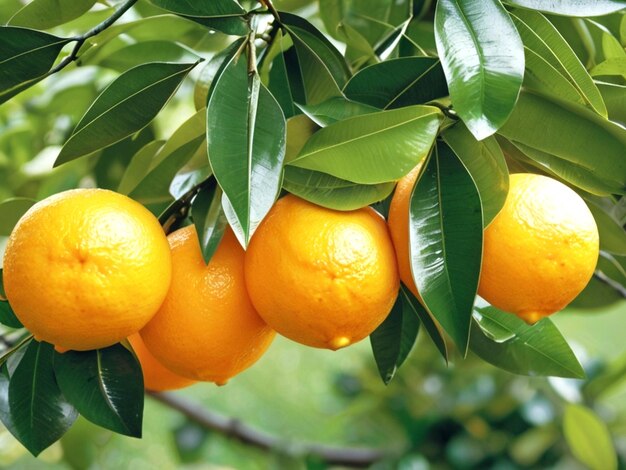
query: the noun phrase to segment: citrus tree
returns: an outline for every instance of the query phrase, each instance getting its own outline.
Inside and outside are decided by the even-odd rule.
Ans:
[[[0,306],[4,351],[0,359],[0,418],[8,430],[35,456],[63,436],[80,414],[97,425],[125,435],[141,437],[144,391],[171,390],[199,381],[222,383],[250,366],[267,350],[276,332],[305,345],[338,350],[368,337],[382,381],[389,384],[411,351],[421,330],[445,361],[471,353],[513,374],[584,378],[585,371],[549,316],[572,302],[623,299],[626,291],[626,24],[625,1],[455,0],[183,1],[5,0],[0,26],[0,233],[6,245]],[[605,429],[581,408],[582,422]]]

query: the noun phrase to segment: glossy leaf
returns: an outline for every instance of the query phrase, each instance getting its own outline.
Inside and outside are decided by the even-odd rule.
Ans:
[[[619,11],[626,8],[626,2],[623,0],[554,0],[504,0],[508,3],[519,7],[542,11],[548,13],[567,16],[584,17],[600,16]]]
[[[348,67],[343,57],[331,43],[312,25],[307,21],[297,16],[284,12],[280,12],[281,19],[293,42],[297,54],[301,77],[306,96],[304,104],[317,104],[334,96],[342,96],[341,90],[347,81],[349,74]]]
[[[234,55],[241,45],[241,41],[236,41],[225,49],[214,55],[202,69],[196,82],[194,90],[194,103],[197,110],[205,109],[207,105],[209,93],[212,83],[215,78],[222,70],[230,58]],[[206,131],[206,125],[205,123],[202,130]],[[206,112],[204,112],[204,118],[206,121]]]
[[[149,124],[175,92],[184,78],[196,64],[179,64],[154,62],[135,67],[122,74],[116,79],[99,95],[80,121],[63,147],[55,163],[56,166],[92,152],[111,145],[140,130]]]
[[[9,236],[19,220],[29,208],[37,202],[32,199],[20,197],[7,199],[0,204],[0,236]]]
[[[561,334],[549,318],[545,318],[531,326],[513,314],[502,312],[479,298],[475,307],[475,321],[472,327],[470,349],[484,360],[500,368],[516,374],[539,376],[553,376],[573,378],[584,378],[585,374],[574,354]],[[503,337],[502,331],[509,332],[508,337]],[[490,333],[496,326],[496,332]]]
[[[128,194],[138,185],[148,172],[155,157],[164,144],[163,140],[158,140],[150,142],[140,149],[132,158],[127,166],[118,186],[117,191],[123,194]]]
[[[324,172],[336,177],[363,184],[376,184],[396,180],[408,173],[429,151],[433,144],[442,116],[438,108],[427,106],[414,106],[388,111],[382,111],[348,119],[330,125],[316,132],[304,146],[297,157],[288,163],[303,168]]]
[[[194,199],[191,208],[191,215],[197,232],[204,261],[208,264],[218,247],[228,223],[222,208],[221,200],[222,192],[214,179],[212,179],[212,184],[201,190]]]
[[[219,17],[238,16],[244,15],[247,12],[234,0],[216,0],[197,2],[191,2],[187,0],[149,0],[154,5],[177,14],[191,16],[213,18]]]
[[[412,192],[409,213],[409,233],[411,265],[414,281],[427,308],[456,344],[462,354],[466,355],[473,304],[477,289],[482,256],[483,220],[479,193],[470,175],[462,163],[446,144],[438,143]]]
[[[448,346],[446,342],[442,328],[422,304],[404,284],[401,285],[399,296],[402,296],[406,306],[411,308],[412,311],[417,315],[430,337],[434,344],[437,348],[445,361],[448,362]]]
[[[623,157],[626,144],[626,130],[620,126],[605,120],[588,109],[566,102],[551,100],[529,92],[523,92],[510,118],[499,133],[512,141],[537,151],[532,155],[526,152],[531,158],[544,160],[546,165],[557,174],[567,179],[571,175],[580,179],[573,171],[579,172],[583,171],[589,174],[587,190],[592,190],[598,194],[621,193],[626,192],[626,161]]]
[[[85,13],[90,10],[97,0],[32,0],[22,8],[9,20],[8,25],[26,27],[36,29],[49,29],[68,22],[81,16]]]
[[[212,30],[216,30],[228,35],[241,36],[247,36],[250,32],[250,27],[243,16],[211,17],[211,18],[192,16],[182,16],[203,25]]]
[[[23,356],[12,375],[9,386],[8,397],[12,428],[9,428],[16,438],[35,456],[55,442],[68,430],[78,416],[76,409],[67,402],[57,384],[53,369],[53,362],[54,350],[52,345],[32,340],[29,344]]]
[[[257,226],[271,208],[279,193],[286,142],[286,122],[280,106],[261,82],[258,73],[249,76],[245,57],[231,58],[211,88],[207,110],[207,144],[209,159],[216,179],[230,202],[242,231],[237,234],[245,247]]]
[[[369,66],[361,70],[352,77],[346,85],[343,91],[347,98],[374,106],[383,109],[390,109],[424,103],[447,95],[448,91],[444,73],[440,62],[437,58],[425,57],[407,57],[403,58],[392,59]]]
[[[486,0],[478,2],[469,0],[440,0],[437,4],[435,16],[435,32],[438,51],[448,83],[451,99],[456,111],[476,138],[480,140],[494,133],[505,123],[514,106],[521,87],[524,73],[524,55],[523,44],[515,27],[507,12],[497,0]]]
[[[287,191],[313,203],[336,210],[352,210],[367,206],[384,199],[391,194],[395,186],[394,182],[366,185],[350,182],[321,172],[290,166],[286,166],[284,174],[283,187]]]
[[[565,438],[574,456],[592,470],[617,470],[618,466],[616,451],[606,424],[591,410],[583,405],[573,404],[568,404],[565,410],[563,420],[563,429]]]
[[[461,161],[471,176],[479,192],[482,206],[484,227],[488,225],[498,213],[503,206],[508,192],[508,170],[504,156],[496,139],[492,136],[478,142],[464,124],[460,122],[443,133],[443,139]]]
[[[626,79],[626,57],[617,57],[613,58],[610,58],[598,64],[590,70],[591,75],[596,76],[620,76]]]
[[[398,296],[394,305],[386,319],[370,335],[370,341],[374,357],[381,377],[384,383],[388,384],[393,378],[398,369],[405,360],[413,347],[419,331],[420,321],[414,312],[404,296]]]
[[[0,300],[0,324],[16,329],[19,328],[23,328],[22,324],[16,316],[11,307],[8,301]]]
[[[65,396],[83,416],[94,423],[123,435],[141,437],[142,425],[144,389],[141,367],[132,353],[119,343],[107,348],[88,351],[71,351],[55,355],[54,369],[59,386]]]
[[[302,102],[306,101],[303,87],[300,91],[300,96],[294,96],[299,92],[292,89],[295,87],[302,87],[302,81],[295,51],[290,37],[283,38],[282,32],[279,29],[275,42],[280,51],[272,61],[269,73],[269,79],[268,88],[280,105],[287,119],[299,113],[294,103],[296,99]],[[291,63],[288,62],[287,50],[291,47],[289,54],[291,57]],[[284,43],[289,42],[288,46]],[[298,70],[295,74],[296,67]]]
[[[0,26],[0,104],[4,102],[19,91],[23,90],[45,76],[51,68],[62,49],[70,40],[52,35],[39,31],[19,27],[7,26]]]
[[[354,101],[351,101],[341,97],[336,97],[315,105],[298,105],[299,108],[312,120],[321,127],[323,127],[351,117],[367,114],[378,111],[378,109],[374,107]]]

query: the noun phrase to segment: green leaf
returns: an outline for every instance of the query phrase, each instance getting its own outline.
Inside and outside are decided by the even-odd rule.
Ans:
[[[120,434],[141,438],[144,394],[143,377],[140,365],[133,353],[119,343],[103,349],[87,351],[70,351],[55,355],[54,369],[59,386],[66,398],[84,417],[96,424]]]
[[[602,118],[586,108],[568,102],[553,100],[528,92],[522,92],[511,116],[499,133],[515,143],[525,145],[524,153],[548,166],[556,174],[566,179],[570,178],[578,184],[582,184],[582,180],[588,180],[587,190],[597,194],[618,193],[623,194],[626,190],[626,161],[623,157],[626,143],[626,132],[624,128]],[[589,176],[583,177],[575,174],[574,169],[578,173],[583,172]],[[537,150],[532,155],[528,153],[526,148]]]
[[[133,156],[126,169],[120,181],[117,192],[127,195],[136,187],[147,174],[154,159],[164,144],[164,140],[156,140],[148,143],[138,151]]]
[[[626,57],[613,57],[615,58],[610,58],[602,62],[591,69],[590,73],[594,76],[620,76],[626,79]]]
[[[472,310],[477,289],[482,256],[483,218],[479,193],[469,173],[455,154],[446,144],[440,142],[436,146],[412,192],[409,213],[409,232],[411,265],[414,281],[427,308],[456,344],[461,354],[466,355]]]
[[[383,109],[392,109],[412,105],[425,103],[448,95],[447,86],[441,63],[437,58],[425,57],[407,57],[392,59],[365,67],[353,76],[346,85],[343,92],[350,99]]]
[[[242,231],[237,234],[243,246],[247,245],[252,235],[275,201],[280,190],[283,162],[285,154],[286,128],[285,118],[279,105],[262,83],[257,73],[249,75],[245,56],[231,58],[211,88],[207,110],[207,145],[209,158],[215,177],[231,205],[236,221],[229,216],[229,222],[233,228],[239,224]]]
[[[97,0],[33,0],[22,8],[9,20],[8,25],[26,27],[36,29],[49,29],[68,22],[74,19],[78,18],[91,9]]]
[[[289,49],[293,45],[289,36],[284,38],[281,30],[279,30],[275,39],[275,44],[280,48],[280,52],[276,56],[271,63],[271,67],[268,78],[269,78],[268,88],[279,103],[284,114],[287,119],[299,113],[294,103],[294,93],[299,94],[302,99],[301,101],[305,101],[303,88],[298,92],[294,92],[291,88],[302,84],[302,78],[298,68],[297,73],[293,73],[297,67],[297,57],[293,58],[292,62],[296,63],[289,66],[286,55],[288,48],[291,55],[295,55],[295,49]]]
[[[421,321],[421,323],[425,328],[434,344],[437,348],[445,361],[448,362],[448,348],[442,328],[433,317],[407,287],[403,283],[401,286],[399,296],[402,296],[406,306],[411,308]]]
[[[504,155],[495,137],[491,136],[478,142],[463,123],[459,123],[445,131],[442,137],[447,144],[461,161],[471,176],[479,192],[482,206],[484,227],[488,226],[503,206],[508,192],[508,171]]]
[[[608,111],[609,118],[614,121],[621,123],[622,125],[626,125],[626,86],[602,82],[596,82],[606,104]]]
[[[194,199],[191,208],[191,215],[197,232],[204,261],[208,264],[219,245],[228,223],[221,204],[222,192],[213,177],[212,184],[202,189]]]
[[[612,253],[619,255],[626,255],[626,232],[622,226],[610,215],[602,208],[591,201],[587,200],[588,206],[592,213],[598,227],[600,239],[600,249]]]
[[[305,104],[317,104],[334,96],[342,96],[341,90],[349,78],[349,69],[343,57],[331,43],[312,25],[300,17],[284,12],[280,12],[281,19],[293,42],[298,58],[301,78],[306,96]]]
[[[228,47],[214,55],[202,69],[198,77],[194,90],[194,103],[197,110],[206,108],[208,101],[209,91],[216,76],[221,72],[229,58],[232,57],[241,45],[241,42],[237,41]],[[206,123],[203,127],[203,131],[206,131]],[[206,112],[204,112],[204,119],[206,119]]]
[[[185,77],[196,64],[179,64],[154,62],[141,65],[133,68],[120,75],[99,95],[80,121],[63,147],[54,165],[57,166],[115,143],[139,131],[149,124],[175,92]]]
[[[11,307],[8,301],[0,300],[0,323],[4,325],[14,329],[23,328],[22,324],[16,316]]]
[[[585,17],[600,16],[609,14],[626,8],[626,2],[623,0],[554,0],[504,0],[508,3],[519,7],[542,11],[548,13],[566,16]]]
[[[187,142],[174,150],[161,160],[154,166],[150,170],[140,182],[129,194],[130,197],[145,205],[149,204],[162,203],[171,200],[171,196],[168,190],[170,183],[176,174],[193,156],[199,149],[203,148],[204,136],[199,136]],[[165,146],[156,158],[157,160],[165,149]]]
[[[0,236],[9,236],[19,220],[29,208],[37,202],[33,199],[18,197],[5,200],[0,205]]]
[[[394,110],[382,111],[348,119],[330,125],[318,131],[309,139],[295,159],[291,160],[289,164],[303,168],[324,172],[336,177],[363,184],[377,184],[399,179],[415,167],[429,152],[439,128],[442,116],[438,108],[427,106],[412,106]]]
[[[169,62],[192,61],[199,59],[198,55],[193,51],[183,45],[170,41],[152,40],[154,41],[144,41],[129,45],[114,52],[97,61],[97,65],[118,71],[123,72],[129,69],[148,62]]]
[[[525,45],[547,62],[573,86],[585,105],[589,106],[605,118],[607,114],[606,107],[600,93],[586,69],[569,45],[550,21],[540,13],[530,11],[516,10],[512,17]],[[535,71],[533,77],[535,82],[545,80],[540,73],[545,72],[546,66]],[[531,70],[537,66],[537,59],[531,59],[531,64],[526,66]],[[564,94],[557,91],[558,96]]]
[[[404,296],[398,296],[392,310],[382,324],[377,327],[375,331],[370,334],[370,341],[373,353],[381,377],[386,386],[392,380],[395,374],[407,357],[414,345],[419,331],[420,321],[414,312]]]
[[[12,425],[11,433],[35,456],[55,442],[68,430],[78,416],[76,409],[67,402],[56,382],[53,369],[53,362],[54,350],[52,345],[32,340],[29,344],[23,356],[11,377],[8,393],[8,400]]]
[[[0,105],[14,95],[45,77],[52,66],[63,47],[71,41],[70,39],[62,38],[39,31],[19,27],[5,26],[0,26]]]
[[[286,166],[284,175],[283,185],[284,189],[310,202],[333,209],[346,211],[361,208],[382,200],[391,194],[395,186],[394,182],[369,185],[364,185],[337,178],[326,173],[290,166]]]
[[[351,117],[367,114],[378,111],[378,109],[374,107],[354,101],[348,100],[342,97],[335,97],[316,105],[297,105],[312,120],[321,127],[323,127]]]
[[[240,36],[247,36],[250,32],[250,26],[242,16],[216,17],[209,18],[189,16],[183,16],[183,17],[203,25],[210,29],[219,31],[229,35]]]
[[[550,319],[545,318],[531,326],[516,316],[499,310],[479,298],[476,303],[474,316],[476,321],[472,327],[470,347],[472,351],[484,360],[504,370],[517,374],[537,376],[554,376],[572,378],[584,378],[585,374],[574,354],[564,338]],[[508,331],[508,336],[502,333]]]
[[[177,14],[197,17],[214,18],[218,17],[241,16],[247,12],[234,0],[215,0],[199,2],[192,2],[188,0],[150,0],[150,2],[156,6]]]
[[[498,0],[473,1],[469,0],[440,0],[437,4],[435,16],[435,33],[438,51],[448,83],[451,99],[456,111],[477,139],[481,140],[497,131],[506,121],[513,109],[521,87],[524,73],[524,53],[522,41],[510,17]]]
[[[592,470],[617,470],[618,464],[616,452],[607,425],[591,410],[583,405],[569,404],[565,409],[563,421],[563,429],[565,438],[573,455],[580,461]]]

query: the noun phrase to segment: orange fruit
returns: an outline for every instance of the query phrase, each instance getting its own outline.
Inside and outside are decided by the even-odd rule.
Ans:
[[[393,247],[383,218],[370,208],[344,212],[320,207],[289,194],[277,202],[257,229],[246,252],[245,266],[246,282],[252,302],[263,319],[279,333],[297,342],[314,347],[336,349],[350,345],[369,335],[388,315],[397,297],[399,282]]]
[[[32,206],[18,223],[9,237],[4,260],[4,285],[7,297],[18,318],[37,340],[49,342],[61,349],[87,350],[106,347],[118,342],[141,329],[154,315],[165,297],[171,278],[171,260],[166,237],[156,218],[140,204],[123,195],[102,189],[75,189],[54,195]]]
[[[244,252],[230,228],[226,230],[218,248],[207,265],[203,259],[195,226],[187,226],[176,231],[168,236],[172,254],[172,282],[165,300],[157,313],[140,333],[149,351],[167,368],[179,375],[196,380],[210,381],[222,384],[257,361],[271,344],[275,333],[258,315],[249,299],[244,280]]]
[[[196,383],[192,380],[178,375],[168,369],[159,362],[146,347],[139,333],[127,337],[141,365],[144,381],[144,385],[145,389],[158,392],[183,388]]]
[[[515,314],[530,323],[561,310],[584,289],[594,272],[599,252],[599,236],[595,220],[582,198],[567,186],[549,177],[533,174],[512,174],[510,178],[510,188],[503,208],[490,225],[485,229],[483,261],[478,294],[496,307]]]
[[[409,250],[410,243],[409,238],[409,215],[410,197],[421,167],[421,163],[409,173],[398,181],[389,209],[388,220],[389,229],[397,257],[397,262],[401,280],[414,295],[420,299],[418,291],[413,279],[411,270]]]

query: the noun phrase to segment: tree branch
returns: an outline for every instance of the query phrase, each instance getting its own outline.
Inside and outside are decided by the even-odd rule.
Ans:
[[[47,73],[48,76],[53,74],[61,70],[78,58],[78,52],[86,40],[94,36],[95,36],[109,27],[137,2],[137,0],[127,0],[114,14],[87,32],[82,35],[72,38],[72,41],[77,41],[71,53]]]
[[[199,405],[170,393],[161,393],[147,392],[151,397],[165,405],[180,412],[192,421],[207,429],[214,430],[248,445],[262,449],[286,455],[304,455],[317,457],[329,464],[340,465],[352,467],[366,467],[388,456],[387,452],[378,449],[362,448],[342,448],[313,443],[294,443],[276,436],[259,431],[236,419],[223,416],[205,409]]]
[[[625,288],[617,282],[612,279],[601,271],[595,271],[593,276],[600,281],[610,287],[623,297],[626,298],[626,288]]]

